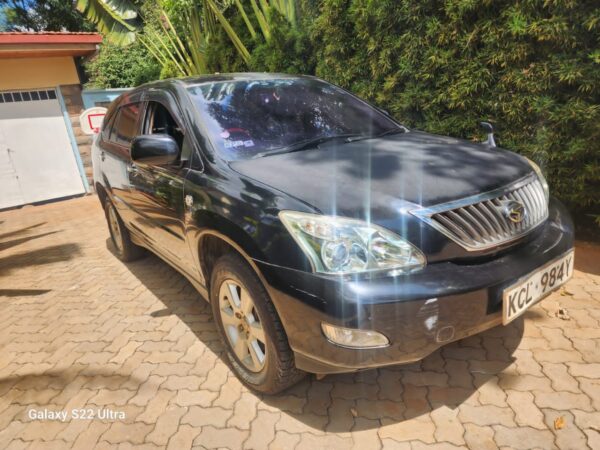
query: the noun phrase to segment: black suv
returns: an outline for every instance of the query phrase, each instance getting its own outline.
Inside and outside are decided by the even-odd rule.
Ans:
[[[388,115],[340,88],[313,77],[272,74],[222,74],[148,84],[122,95],[111,105],[93,147],[95,187],[106,212],[110,233],[119,257],[126,262],[143,255],[142,248],[150,249],[187,277],[212,306],[216,325],[223,339],[232,368],[246,385],[264,393],[275,393],[293,384],[307,372],[322,374],[349,371],[420,360],[441,345],[511,321],[573,275],[573,225],[567,212],[550,194],[538,165],[516,154],[497,148],[493,140],[476,143],[407,129]]]

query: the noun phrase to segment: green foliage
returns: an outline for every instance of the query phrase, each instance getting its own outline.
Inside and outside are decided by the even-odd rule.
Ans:
[[[90,81],[87,86],[90,88],[108,88],[131,87],[135,86],[158,79],[160,73],[161,67],[147,52],[141,43],[136,42],[126,47],[122,47],[114,44],[106,43],[102,44],[99,54],[92,60],[86,64],[86,69],[90,77]]]
[[[240,58],[227,33],[221,29],[216,32],[207,51],[207,63],[210,72],[266,71],[273,72],[313,74],[316,66],[315,55],[306,23],[310,20],[301,7],[297,6],[294,14],[285,15],[277,8],[273,7],[264,9],[264,25],[268,31],[268,40],[263,34],[256,32],[252,37],[251,30],[242,14],[235,8],[230,8],[224,12],[225,17],[229,22],[241,41],[247,46],[250,55],[247,63]],[[250,23],[256,24],[255,10],[249,9],[247,13],[247,18]],[[287,6],[288,13],[291,7]]]
[[[138,17],[138,11],[133,1],[129,0],[75,0],[76,7],[86,18],[89,22],[93,23],[109,42],[118,45],[128,45],[135,41],[135,34],[141,25],[141,22]]]
[[[600,9],[599,3],[573,0],[533,0],[505,2],[462,0],[437,1],[433,0],[324,0],[312,30],[313,44],[317,50],[317,75],[343,86],[387,109],[407,125],[437,133],[473,139],[481,137],[476,123],[487,118],[496,124],[499,145],[523,154],[538,162],[547,173],[553,192],[575,209],[581,211],[598,211],[600,207]]]
[[[265,42],[261,42],[252,50],[248,68],[254,71],[279,72],[302,74],[313,73],[316,65],[309,36],[303,30],[293,26],[283,15],[276,10],[270,10],[267,19],[270,25],[271,38]]]
[[[0,17],[5,16],[4,23],[0,23],[0,30],[19,30],[44,31],[59,31],[64,30],[76,32],[79,31],[93,31],[93,26],[84,19],[83,15],[73,8],[72,0],[0,0]]]
[[[222,73],[235,72],[243,72],[248,70],[248,66],[239,55],[239,53],[233,45],[230,38],[227,34],[221,27],[217,27],[214,34],[211,37],[211,42],[207,49],[206,55],[208,71],[210,73],[218,72]],[[225,16],[243,41],[253,43],[252,39],[243,21],[243,17],[239,14],[237,14],[235,8],[230,8],[224,12]]]

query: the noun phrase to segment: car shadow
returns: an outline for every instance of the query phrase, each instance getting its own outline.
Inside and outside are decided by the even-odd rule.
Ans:
[[[505,327],[497,327],[472,337],[446,345],[417,363],[382,368],[348,374],[330,375],[320,380],[311,375],[296,385],[278,395],[270,396],[255,394],[261,401],[313,429],[330,432],[346,432],[377,428],[383,424],[398,423],[433,411],[444,406],[454,409],[477,394],[479,388],[489,382],[496,383],[498,374],[514,362],[513,354],[521,342],[524,326],[521,318]],[[155,255],[151,254],[146,258],[125,265],[132,274],[164,304],[165,308],[150,313],[153,317],[178,316],[210,350],[227,364],[220,340],[215,339],[216,333],[207,333],[206,322],[198,329],[198,316],[210,314],[210,307],[200,294],[190,295],[194,288],[187,280]],[[165,287],[182,286],[177,293]],[[111,241],[107,238],[107,248],[114,253]]]

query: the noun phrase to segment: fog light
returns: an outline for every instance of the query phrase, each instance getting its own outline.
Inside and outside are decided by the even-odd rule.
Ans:
[[[328,339],[333,343],[344,347],[355,348],[375,348],[388,346],[389,342],[388,338],[382,334],[375,331],[369,330],[352,329],[336,326],[323,322],[321,325],[323,332]]]

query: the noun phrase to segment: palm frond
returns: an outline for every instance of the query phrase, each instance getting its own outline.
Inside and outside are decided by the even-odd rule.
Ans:
[[[132,43],[135,39],[139,24],[137,11],[133,5],[129,0],[76,0],[76,7],[88,20],[94,24],[101,33],[105,36],[108,41],[117,45],[127,45]]]
[[[235,3],[238,10],[242,16],[243,19],[253,39],[256,38],[256,32],[245,10],[240,1],[241,0],[235,0]]]
[[[269,5],[265,6],[267,0],[260,0],[261,6],[259,7],[256,2],[256,0],[251,0],[251,4],[255,15],[259,24],[261,30],[266,41],[269,41],[271,36],[271,32],[269,24],[267,20],[266,15]]]
[[[223,28],[226,33],[232,42],[234,46],[244,61],[244,62],[248,63],[250,59],[250,53],[237,33],[233,28],[218,6],[214,0],[206,0],[207,4],[214,15]]]

